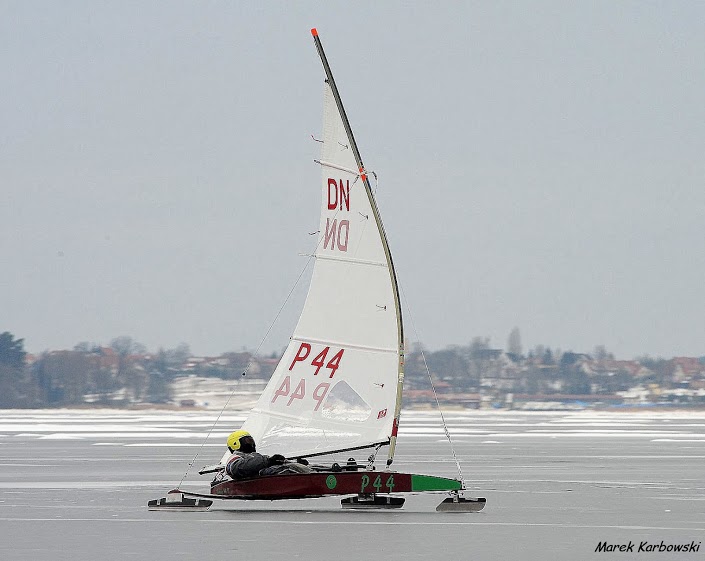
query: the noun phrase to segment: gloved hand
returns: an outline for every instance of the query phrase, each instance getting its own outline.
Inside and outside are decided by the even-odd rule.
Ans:
[[[279,454],[275,454],[269,457],[269,465],[281,465],[285,463],[286,459],[283,455]]]
[[[305,466],[309,465],[309,462],[304,458],[297,458],[296,461],[298,463]]]

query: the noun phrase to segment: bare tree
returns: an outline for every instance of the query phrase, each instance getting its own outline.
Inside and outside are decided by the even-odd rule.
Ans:
[[[594,349],[594,359],[601,361],[608,359],[614,359],[614,355],[606,350],[606,347],[603,345],[597,345]]]
[[[180,343],[177,347],[173,349],[169,349],[165,351],[166,356],[166,360],[169,366],[176,366],[180,367],[191,355],[191,351],[189,345],[185,343]]]
[[[147,352],[145,346],[135,341],[130,337],[126,336],[122,336],[112,340],[110,346],[118,355],[118,368],[117,377],[119,381],[128,391],[128,399],[139,401],[145,396],[148,384],[148,377],[143,367],[134,360],[130,355],[141,354]]]
[[[121,336],[114,339],[110,342],[110,347],[119,355],[124,357],[133,354],[140,354],[146,352],[145,346],[128,336]]]
[[[507,352],[518,357],[522,355],[522,348],[520,331],[518,327],[514,327],[510,333],[508,338],[507,347]]]

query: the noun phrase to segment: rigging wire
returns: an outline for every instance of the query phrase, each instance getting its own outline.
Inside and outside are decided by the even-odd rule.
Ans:
[[[453,442],[438,398],[436,389],[430,371],[423,348],[421,348],[421,354],[426,372],[430,382],[437,408],[440,414],[445,435],[450,445],[452,455],[456,465],[459,479],[462,484],[463,480],[461,466],[457,456]],[[407,298],[402,285],[399,284],[402,295],[406,304],[407,317],[410,319],[411,326],[417,341],[421,341],[419,337]]]
[[[242,374],[243,378],[245,376],[253,363],[254,359],[258,354],[292,295],[309,266],[311,260],[315,258],[315,254],[324,238],[320,235],[313,252],[307,256],[308,258],[304,266],[268,328],[255,351],[251,356]],[[180,488],[210,437],[238,388],[236,386],[229,395],[224,405],[193,458],[188,464],[186,469],[177,487]],[[360,176],[364,171],[363,169],[356,177],[351,187],[355,185]],[[335,212],[334,219],[340,211],[339,209]],[[320,229],[318,232],[309,233],[310,236],[320,232]],[[312,136],[313,140],[320,142],[316,139]],[[374,176],[377,179],[376,173]]]
[[[254,361],[254,357],[258,356],[259,352],[296,288],[315,255],[309,255],[305,265],[298,276],[289,292],[255,351],[251,356],[245,368],[242,373],[243,378],[246,375]],[[198,449],[193,459],[189,463],[183,476],[177,488],[181,486],[209,438],[238,388],[236,385],[230,394],[212,426],[210,428],[205,438]]]

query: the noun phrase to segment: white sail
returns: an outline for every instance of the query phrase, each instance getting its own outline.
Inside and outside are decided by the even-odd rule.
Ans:
[[[358,166],[352,135],[348,133],[330,85],[325,83],[323,139],[320,163],[322,171],[320,231],[311,283],[302,313],[289,344],[269,383],[243,426],[254,436],[261,451],[289,456],[303,456],[370,446],[388,442],[395,433],[394,420],[398,412],[401,340],[401,322],[393,270],[368,183]]]

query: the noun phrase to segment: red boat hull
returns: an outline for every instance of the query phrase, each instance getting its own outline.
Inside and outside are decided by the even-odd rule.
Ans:
[[[458,480],[436,477],[387,471],[361,471],[347,472],[316,472],[308,474],[294,474],[263,476],[251,479],[226,481],[218,483],[211,488],[211,494],[225,499],[268,500],[323,497],[328,495],[383,494],[430,491],[442,491],[458,490],[463,487]]]

